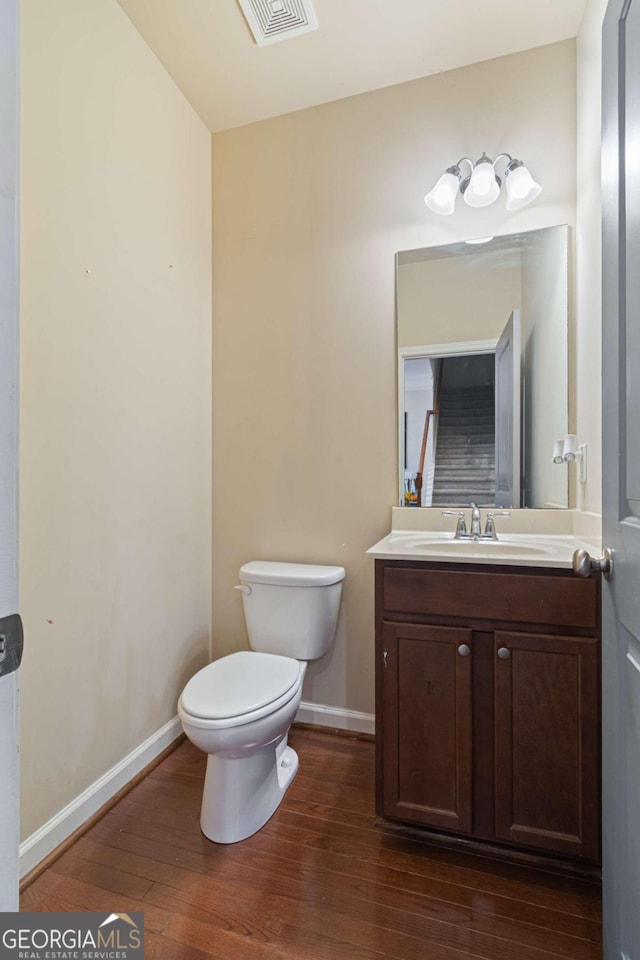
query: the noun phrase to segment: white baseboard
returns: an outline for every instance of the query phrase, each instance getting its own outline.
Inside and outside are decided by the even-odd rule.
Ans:
[[[19,849],[20,877],[22,878],[92,816],[122,788],[178,738],[182,732],[181,720],[176,716],[115,765],[29,837],[21,843]]]
[[[326,705],[302,701],[295,719],[296,721],[360,733],[375,735],[375,715]]]

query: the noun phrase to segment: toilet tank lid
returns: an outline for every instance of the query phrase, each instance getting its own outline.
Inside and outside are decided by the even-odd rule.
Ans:
[[[253,561],[241,566],[239,577],[241,581],[248,582],[296,586],[325,586],[341,582],[345,577],[344,567],[336,566],[320,565],[266,561]]]

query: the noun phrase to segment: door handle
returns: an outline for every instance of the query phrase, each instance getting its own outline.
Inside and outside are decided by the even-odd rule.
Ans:
[[[613,572],[613,551],[609,548],[604,548],[602,557],[594,559],[586,549],[580,549],[575,551],[573,555],[573,572],[577,575],[583,577],[589,577],[592,572],[596,571],[600,571],[606,580],[611,580]]]
[[[16,614],[0,619],[0,678],[17,670],[21,663],[23,648],[23,630],[20,616]]]

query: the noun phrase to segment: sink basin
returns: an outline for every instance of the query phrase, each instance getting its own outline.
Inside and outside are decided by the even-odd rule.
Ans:
[[[442,541],[432,540],[407,543],[408,550],[423,552],[427,550],[429,554],[441,554],[448,555],[463,554],[479,556],[491,556],[496,555],[514,557],[534,557],[553,553],[553,547],[541,543],[531,544],[526,544],[503,540],[493,541],[451,540]]]
[[[574,536],[518,534],[511,533],[500,536],[498,540],[455,540],[452,531],[417,531],[395,530],[368,551],[368,555],[376,558],[406,560],[423,560],[427,561],[518,565],[532,566],[571,567],[573,551],[583,545]]]

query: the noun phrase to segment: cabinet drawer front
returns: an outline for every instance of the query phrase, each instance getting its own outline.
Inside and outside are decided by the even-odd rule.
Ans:
[[[598,630],[598,604],[597,581],[589,579],[497,572],[432,570],[421,568],[385,566],[383,573],[383,609],[386,618],[392,618],[394,614],[453,617],[467,619],[540,624]]]

